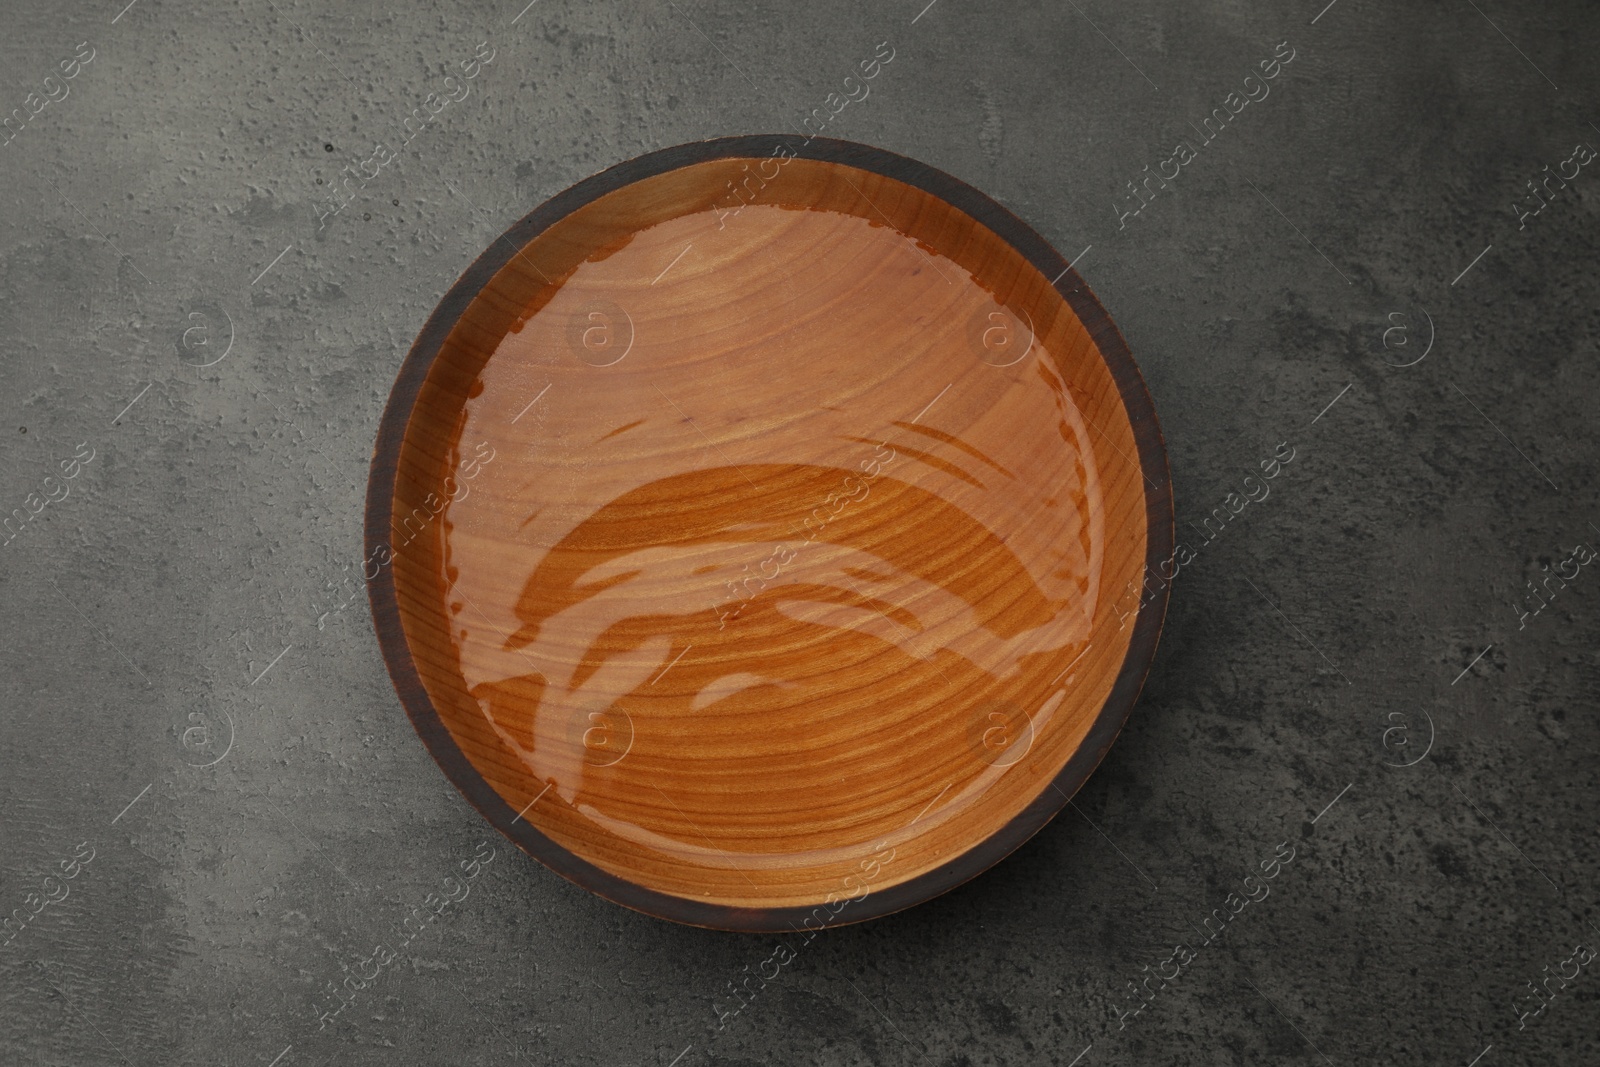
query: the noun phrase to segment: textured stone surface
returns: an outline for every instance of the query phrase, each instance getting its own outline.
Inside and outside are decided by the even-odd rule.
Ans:
[[[1524,584],[1600,537],[1594,473],[1600,169],[1586,167],[1535,217],[1525,183],[1600,141],[1600,12],[1581,2],[1241,3],[760,3],[678,0],[632,4],[307,4],[299,0],[63,5],[21,0],[0,22],[0,108],[27,118],[0,152],[0,506],[63,493],[1,549],[0,908],[32,914],[31,893],[57,895],[0,950],[0,1062],[22,1064],[672,1064],[885,1064],[1586,1063],[1600,1058],[1594,964],[1519,1029],[1529,987],[1599,938],[1595,823],[1600,574],[1586,566],[1545,610],[1522,621]],[[898,916],[819,937],[720,1032],[714,1007],[775,942],[671,926],[591,898],[500,842],[439,774],[400,712],[354,583],[366,467],[379,413],[406,347],[453,278],[512,220],[576,180],[639,152],[718,134],[792,128],[885,39],[896,58],[826,132],[910,154],[972,182],[1022,215],[1077,264],[1123,329],[1154,393],[1171,453],[1181,532],[1198,556],[1179,576],[1155,668],[1126,732],[1074,805],[1012,858],[958,891]],[[314,1005],[402,924],[487,839],[499,849],[466,898],[422,930],[324,1030]],[[1150,172],[1283,41],[1295,58],[1135,217],[1124,183]],[[1208,543],[1194,526],[1280,441],[1296,450],[1282,477]],[[398,157],[320,229],[328,181],[384,141]],[[483,43],[493,60],[410,142],[400,123]],[[1294,856],[1213,942],[1196,928],[1283,844]],[[1129,983],[1161,970],[1181,942],[1193,957],[1137,1017]]]

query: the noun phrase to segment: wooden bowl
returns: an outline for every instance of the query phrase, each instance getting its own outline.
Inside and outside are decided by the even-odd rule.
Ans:
[[[1172,505],[1166,459],[1152,404],[1123,339],[1076,272],[1026,224],[973,188],[935,169],[879,149],[833,140],[748,135],[658,150],[587,179],[537,208],[493,243],[443,298],[405,360],[381,423],[366,502],[367,573],[377,636],[403,705],[443,771],[498,830],[559,874],[612,901],[675,921],[746,932],[815,928],[881,916],[940,894],[997,862],[1046,823],[1090,774],[1127,718],[1153,654],[1165,605],[1173,550]]]

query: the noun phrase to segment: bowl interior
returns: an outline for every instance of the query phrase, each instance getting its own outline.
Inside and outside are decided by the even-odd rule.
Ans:
[[[496,821],[531,828],[532,851],[557,869],[616,897],[618,886],[729,910],[822,907],[847,922],[847,904],[950,866],[1034,804],[1086,739],[1123,668],[1139,607],[1149,522],[1138,445],[1116,381],[1074,309],[1019,251],[959,208],[913,184],[838,162],[781,155],[708,159],[637,180],[568,210],[526,243],[459,308],[416,394],[396,457],[389,553],[405,646],[446,741],[505,805]]]

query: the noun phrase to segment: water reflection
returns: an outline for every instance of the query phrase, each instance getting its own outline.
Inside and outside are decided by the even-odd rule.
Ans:
[[[539,781],[554,782],[553,793],[615,835],[715,864],[724,852],[794,854],[844,833],[876,789],[893,789],[931,768],[944,768],[959,779],[946,807],[1017,760],[983,760],[981,749],[951,769],[949,756],[973,749],[970,709],[999,701],[1036,708],[1049,699],[1029,664],[1075,656],[1089,635],[1081,596],[1050,597],[1002,537],[941,496],[883,473],[874,479],[839,468],[794,464],[710,468],[663,477],[624,493],[584,519],[537,561],[514,604],[519,627],[500,643],[545,667],[471,690],[498,732]],[[674,781],[666,811],[655,789]],[[791,813],[805,809],[807,826],[796,829]]]

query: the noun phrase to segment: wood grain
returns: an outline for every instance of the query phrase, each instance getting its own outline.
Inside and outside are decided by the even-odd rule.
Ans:
[[[838,142],[793,143],[775,159],[775,138],[743,138],[658,153],[578,187],[520,223],[447,297],[402,370],[375,456],[367,541],[386,566],[372,584],[375,621],[402,699],[442,766],[494,823],[559,872],[615,900],[668,918],[738,929],[779,929],[805,915],[828,924],[861,920],[941,891],[993,863],[1064,804],[1124,721],[1153,648],[1165,594],[1141,603],[1144,567],[1171,555],[1170,492],[1154,414],[1120,339],[1074,274],[1046,277],[1054,252],[981,195],[909,160]]]

